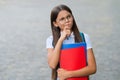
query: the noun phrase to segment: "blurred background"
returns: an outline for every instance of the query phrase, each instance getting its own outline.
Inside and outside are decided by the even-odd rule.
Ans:
[[[51,70],[48,66],[47,62],[47,58],[46,41],[47,37],[51,35],[50,20],[50,15],[51,9],[55,6],[59,4],[65,4],[70,7],[72,11],[79,29],[81,31],[86,33],[90,36],[96,59],[97,65],[97,73],[93,75],[90,76],[90,80],[119,80],[120,78],[120,60],[119,62],[120,56],[120,42],[119,44],[120,38],[120,13],[119,15],[120,9],[120,1],[118,0],[63,0],[65,1],[59,0],[27,0],[0,0],[0,80],[50,80]]]

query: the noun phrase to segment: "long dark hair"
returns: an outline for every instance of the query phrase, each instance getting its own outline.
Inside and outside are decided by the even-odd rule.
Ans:
[[[68,6],[61,4],[63,5],[59,5],[53,8],[53,10],[51,12],[51,26],[53,38],[53,44],[54,48],[57,42],[60,37],[60,28],[59,27],[55,27],[53,23],[54,22],[56,21],[58,15],[61,10],[65,10],[69,12],[73,17],[73,22],[72,31],[75,37],[75,42],[82,42],[82,37],[81,39],[80,33],[78,29],[73,15],[72,12]],[[57,69],[53,69],[52,72],[52,80],[57,80],[57,74],[56,70],[57,70],[59,65],[55,68]]]

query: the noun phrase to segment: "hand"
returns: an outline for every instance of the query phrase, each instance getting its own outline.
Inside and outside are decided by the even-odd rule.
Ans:
[[[60,80],[66,80],[68,77],[68,71],[64,69],[60,68],[57,70],[57,73]]]
[[[63,30],[60,38],[63,40],[70,36],[71,32],[71,30],[66,28],[63,29],[65,30]]]

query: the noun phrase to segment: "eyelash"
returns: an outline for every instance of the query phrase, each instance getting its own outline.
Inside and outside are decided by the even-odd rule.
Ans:
[[[60,21],[62,21],[66,19],[69,19],[73,16],[69,15],[65,18],[61,18]]]

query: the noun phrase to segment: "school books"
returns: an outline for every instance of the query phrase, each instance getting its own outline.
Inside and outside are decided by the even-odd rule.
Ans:
[[[86,66],[87,64],[87,58],[86,47],[86,43],[85,42],[81,42],[81,43],[67,44],[63,44],[61,49],[60,60],[60,67],[67,70],[77,70],[82,68]],[[84,76],[86,77],[80,77],[70,78],[66,80],[88,80],[88,76]]]

